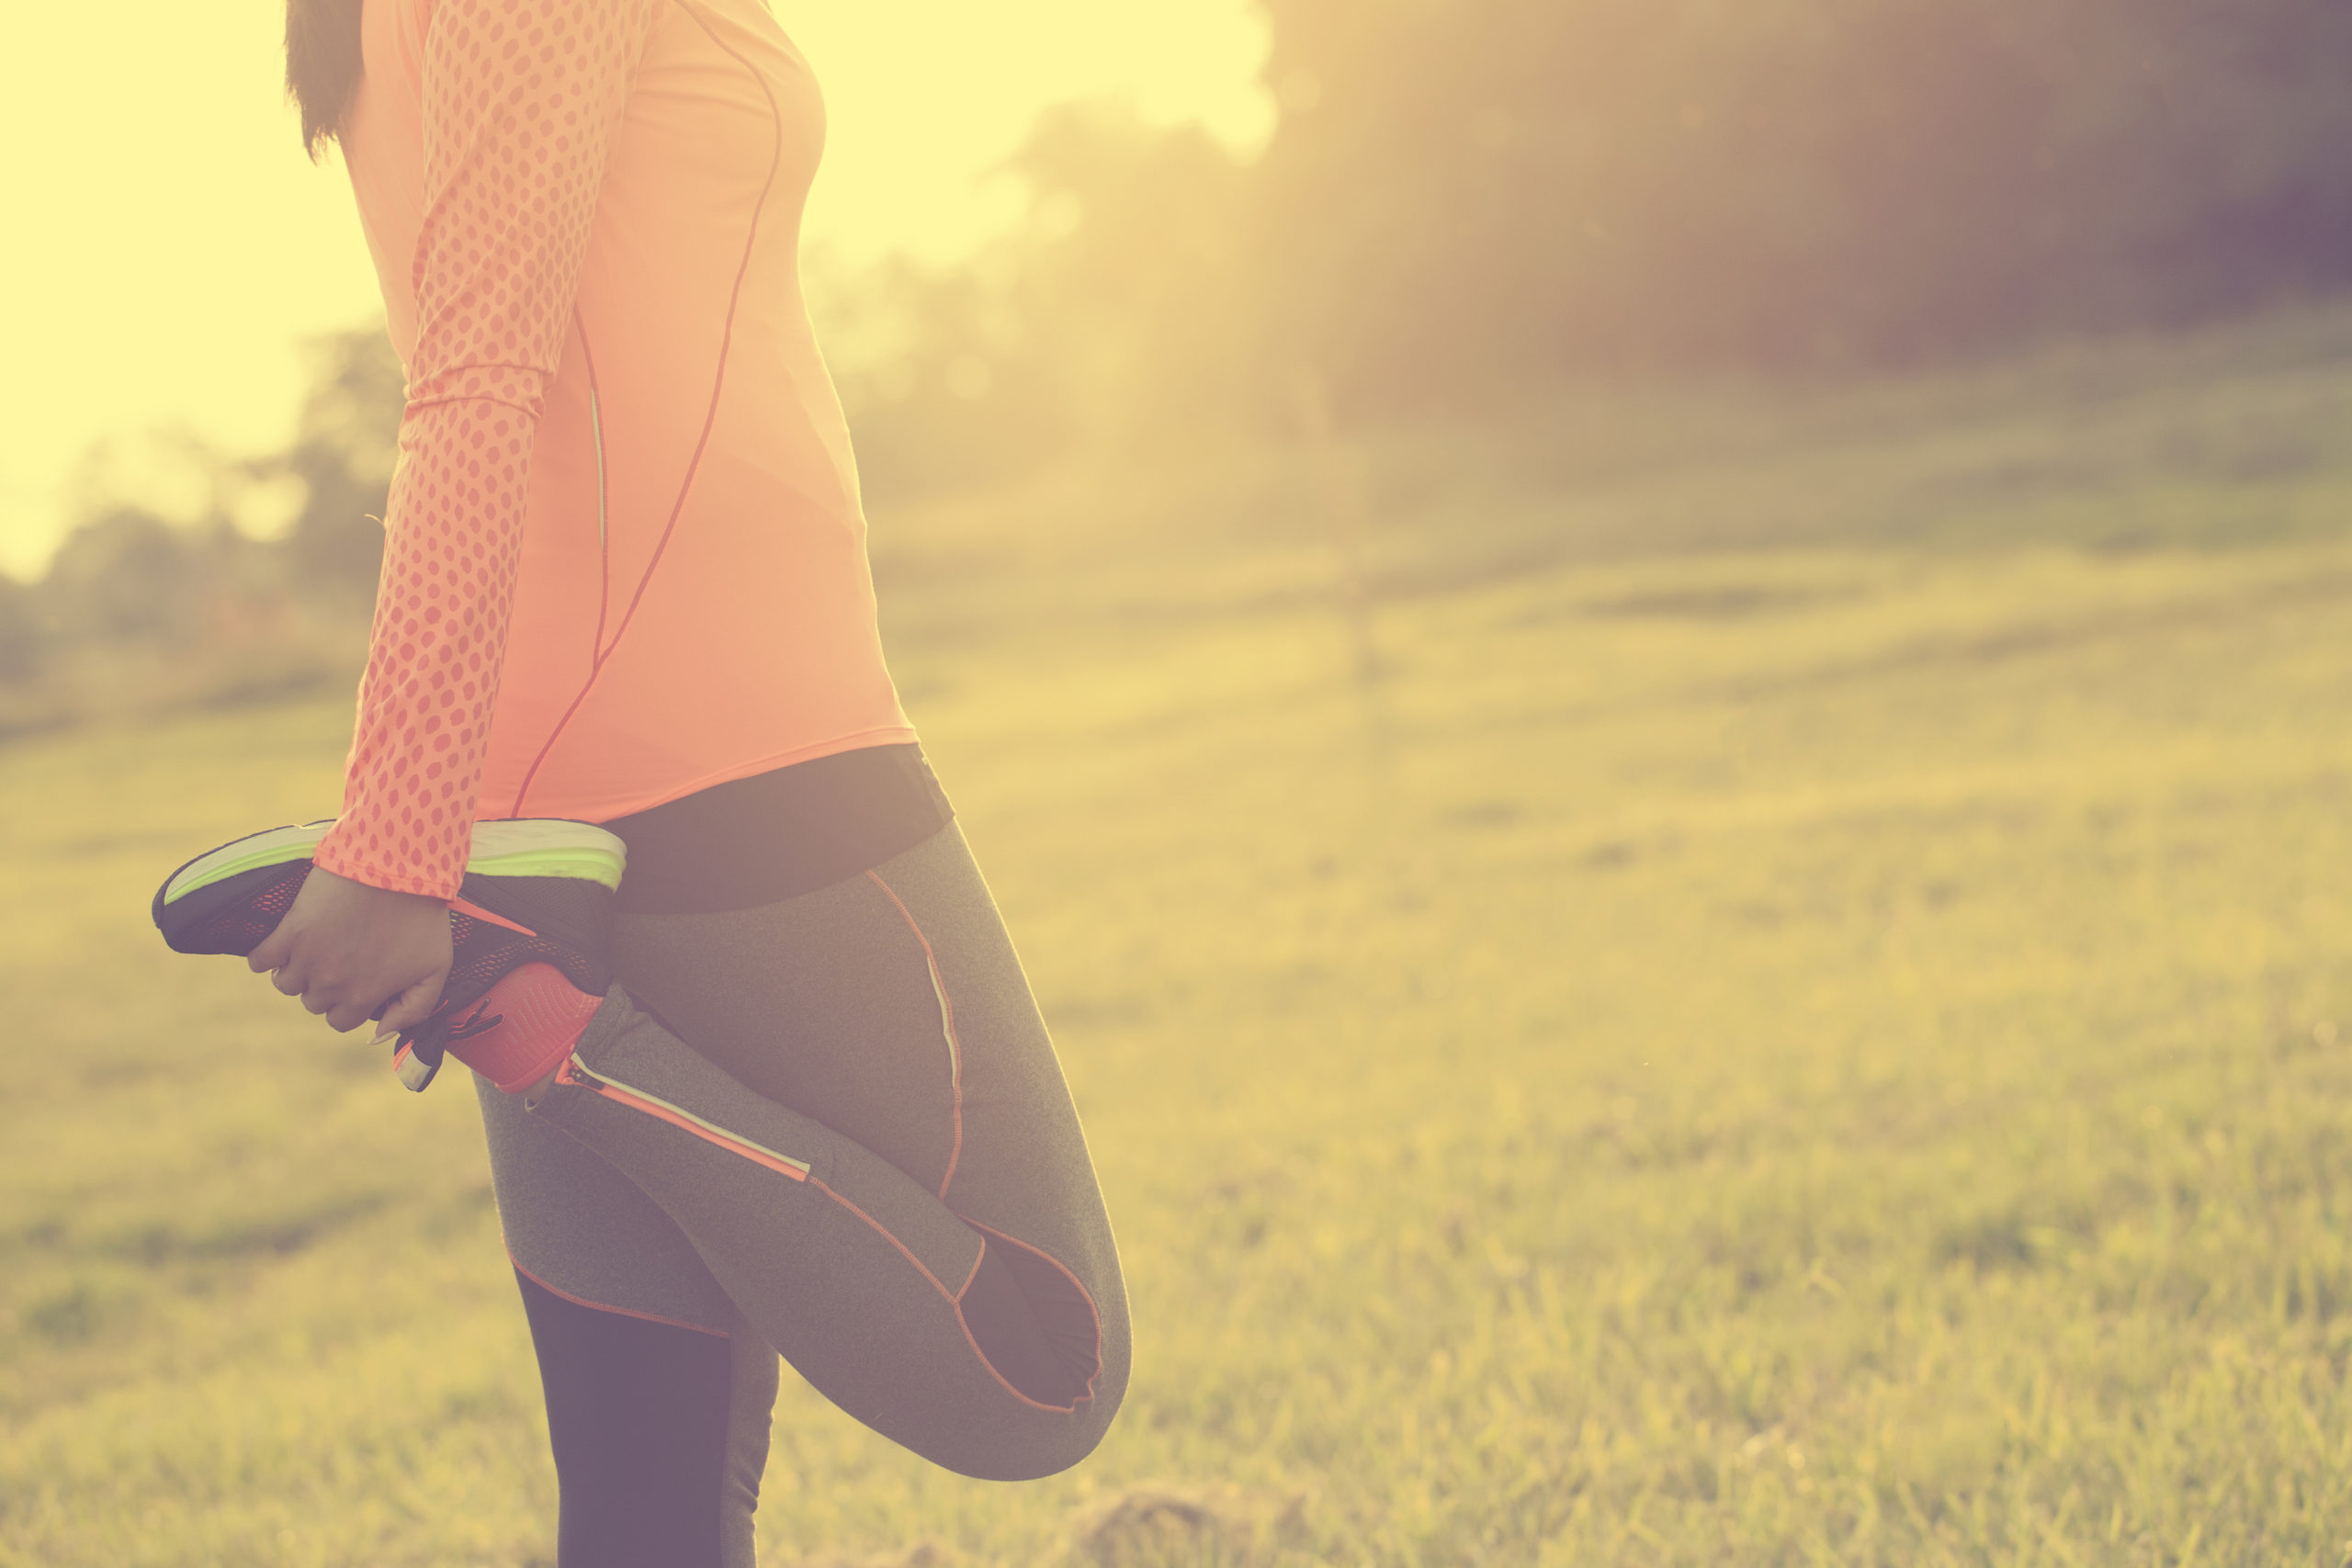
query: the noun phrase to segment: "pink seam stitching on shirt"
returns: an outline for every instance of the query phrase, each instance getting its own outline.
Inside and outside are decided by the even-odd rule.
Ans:
[[[683,512],[716,422],[721,398],[735,318],[756,245],[761,220],[782,161],[785,139],[782,111],[764,78],[739,51],[729,46],[686,0],[679,0],[679,8],[708,36],[715,46],[744,67],[769,103],[776,137],[771,164],[752,217],[743,254],[732,289],[724,325],[713,389],[706,419],[668,521],[608,648],[595,659],[587,681],[563,714],[526,773],[516,794],[513,815],[520,818],[527,793],[548,754],[590,694],[613,652],[616,651],[663,557]]]
[[[592,345],[582,313],[576,303],[573,313],[590,383],[591,418],[595,426],[600,538],[600,590],[598,620],[591,642],[592,670],[601,652],[610,600],[610,570],[609,526],[605,509],[607,475],[601,427],[600,389]]]

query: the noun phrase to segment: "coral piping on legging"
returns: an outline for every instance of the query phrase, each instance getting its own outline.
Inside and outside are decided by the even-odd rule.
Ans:
[[[922,948],[933,989],[941,1012],[942,1031],[948,1055],[951,1096],[951,1147],[936,1195],[945,1200],[961,1156],[964,1136],[961,1046],[956,1030],[954,1010],[932,943],[907,906],[876,871],[869,869],[865,875],[888,897]]]
[[[686,1330],[724,1339],[732,1337],[727,1331],[658,1314],[596,1302],[565,1291],[550,1283],[521,1263],[509,1247],[507,1254],[514,1269],[538,1286],[562,1300],[591,1310]]]

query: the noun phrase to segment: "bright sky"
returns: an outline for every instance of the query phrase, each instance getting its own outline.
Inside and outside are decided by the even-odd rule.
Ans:
[[[301,380],[300,337],[368,321],[380,307],[340,167],[307,164],[280,93],[280,0],[72,0],[13,8],[0,65],[0,277],[6,283],[0,346],[0,570],[37,574],[60,533],[70,475],[95,439],[182,426],[232,453],[267,451],[288,436]],[[1069,98],[1124,93],[1156,120],[1200,119],[1238,148],[1262,141],[1272,112],[1255,81],[1266,40],[1251,0],[772,0],[826,89],[831,124],[828,156],[809,209],[808,236],[852,262],[905,248],[941,261],[967,251],[1011,216],[1010,193],[982,177],[1011,152],[1041,107]]]

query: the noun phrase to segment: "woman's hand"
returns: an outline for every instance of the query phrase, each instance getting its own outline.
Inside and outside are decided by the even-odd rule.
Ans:
[[[277,930],[248,957],[254,972],[271,971],[276,988],[300,1000],[338,1032],[348,1032],[380,1014],[383,1033],[399,1032],[424,1021],[437,1006],[453,959],[447,909],[440,899],[379,889],[314,867]]]

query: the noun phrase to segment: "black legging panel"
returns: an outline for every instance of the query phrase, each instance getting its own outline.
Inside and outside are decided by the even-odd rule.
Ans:
[[[721,1568],[748,1555],[748,1516],[756,1500],[765,1423],[775,1393],[774,1360],[763,1345],[738,1346],[731,1336],[587,1305],[560,1296],[517,1268],[516,1273],[539,1362],[560,1494],[558,1555],[563,1568]]]

